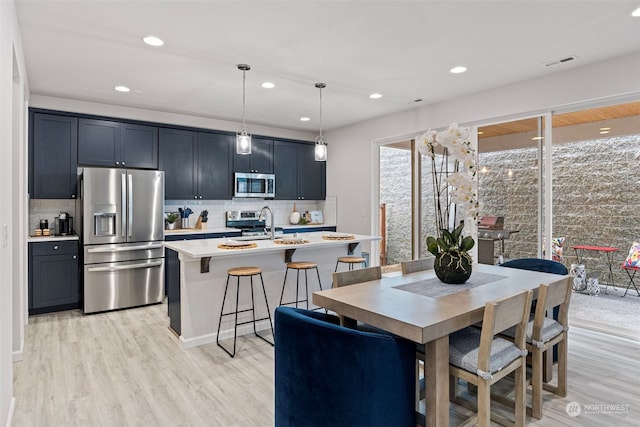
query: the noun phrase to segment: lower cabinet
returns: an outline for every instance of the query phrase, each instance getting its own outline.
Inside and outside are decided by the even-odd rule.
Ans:
[[[179,337],[181,334],[181,321],[180,298],[180,264],[177,252],[169,249],[165,249],[165,292],[167,296],[168,315],[170,319],[170,327]],[[189,240],[211,238],[238,237],[242,233],[239,232],[235,233],[218,233],[196,234],[165,236],[165,241],[172,241]]]
[[[29,279],[28,283],[29,291],[29,314],[38,314],[63,310],[80,308],[79,275],[79,241],[61,241],[35,242],[29,243]]]

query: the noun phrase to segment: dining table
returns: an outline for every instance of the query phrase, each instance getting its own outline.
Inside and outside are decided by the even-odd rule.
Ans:
[[[535,299],[539,285],[559,285],[566,276],[484,264],[474,264],[472,274],[466,283],[457,285],[443,283],[436,276],[434,270],[427,270],[404,275],[392,274],[379,279],[343,287],[314,292],[313,297],[314,304],[356,321],[360,321],[414,342],[423,347],[425,355],[424,371],[425,381],[425,412],[423,422],[427,426],[449,426],[449,334],[482,321],[485,304],[514,294],[524,290],[533,290]]]

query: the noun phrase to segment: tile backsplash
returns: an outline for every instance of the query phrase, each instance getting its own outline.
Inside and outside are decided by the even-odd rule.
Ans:
[[[194,226],[201,211],[208,210],[209,228],[217,228],[225,226],[225,212],[233,210],[253,210],[258,211],[264,206],[268,206],[273,210],[275,224],[280,226],[285,225],[289,225],[289,215],[293,210],[294,202],[299,212],[310,211],[322,211],[324,223],[330,225],[336,225],[337,214],[336,209],[336,198],[327,196],[326,200],[317,201],[297,200],[293,201],[283,200],[245,199],[221,200],[183,200],[185,201],[175,200],[165,201],[165,212],[177,212],[180,207],[184,208],[189,207],[193,212],[189,219],[191,228]]]
[[[77,211],[77,207],[81,204],[78,200],[56,199],[29,199],[29,233],[33,234],[35,229],[39,227],[40,220],[44,219],[48,220],[50,230],[55,234],[57,230],[56,231],[55,217],[59,216],[60,212],[66,212],[74,217],[73,227],[77,234],[80,226],[76,220],[80,218]]]
[[[322,211],[324,224],[331,225],[337,225],[337,198],[328,196],[325,200],[317,201],[297,200],[293,201],[253,199],[215,200],[186,200],[182,201],[176,200],[165,201],[165,212],[177,212],[179,207],[190,207],[194,213],[189,217],[191,227],[195,226],[198,216],[202,210],[209,210],[209,228],[220,228],[225,226],[225,212],[231,210],[254,210],[258,211],[264,206],[268,206],[272,209],[276,226],[289,225],[289,214],[293,211],[294,202],[299,212],[310,211]],[[30,199],[29,204],[29,229],[31,235],[38,228],[41,219],[48,219],[49,227],[55,234],[55,218],[61,212],[67,212],[74,217],[74,229],[79,235],[81,231],[80,216],[79,210],[81,206],[80,200],[58,200]]]

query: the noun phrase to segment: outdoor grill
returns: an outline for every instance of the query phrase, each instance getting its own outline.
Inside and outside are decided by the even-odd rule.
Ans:
[[[511,235],[518,232],[518,230],[508,230],[504,229],[504,217],[494,216],[485,216],[480,218],[478,226],[478,262],[485,264],[495,264],[496,257],[500,263],[503,261],[505,252],[504,247],[504,241],[509,239]],[[500,241],[500,251],[498,256],[495,255],[495,242]]]

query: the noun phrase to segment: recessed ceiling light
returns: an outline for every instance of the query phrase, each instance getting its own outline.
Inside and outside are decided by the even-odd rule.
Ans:
[[[372,99],[378,99],[382,98],[383,95],[379,93],[374,93],[369,95],[369,97]]]
[[[603,131],[607,131],[612,129],[609,127],[602,127],[598,130]]]
[[[477,134],[480,135],[484,134],[484,131],[478,131]]]
[[[456,74],[463,73],[467,71],[467,68],[463,66],[456,66],[450,70],[451,73]]]
[[[129,88],[125,86],[119,85],[120,86],[115,86],[114,88],[116,91],[123,92],[125,93],[130,91],[130,88]]]
[[[635,10],[634,10],[631,15],[634,17],[640,17],[640,8],[639,8]]]
[[[157,47],[162,46],[164,45],[164,41],[157,37],[153,36],[147,36],[142,39],[144,43],[145,43],[151,46]]]
[[[609,130],[603,130],[598,133],[602,134],[608,134],[609,132]]]
[[[537,137],[533,137],[530,139],[534,141],[536,140],[540,140],[545,139],[541,136],[535,136]]]
[[[262,87],[266,89],[271,89],[275,87],[275,84],[271,82],[265,82],[261,84],[261,88]]]
[[[308,117],[301,117],[300,120],[301,121],[305,122],[310,121],[310,118]]]

